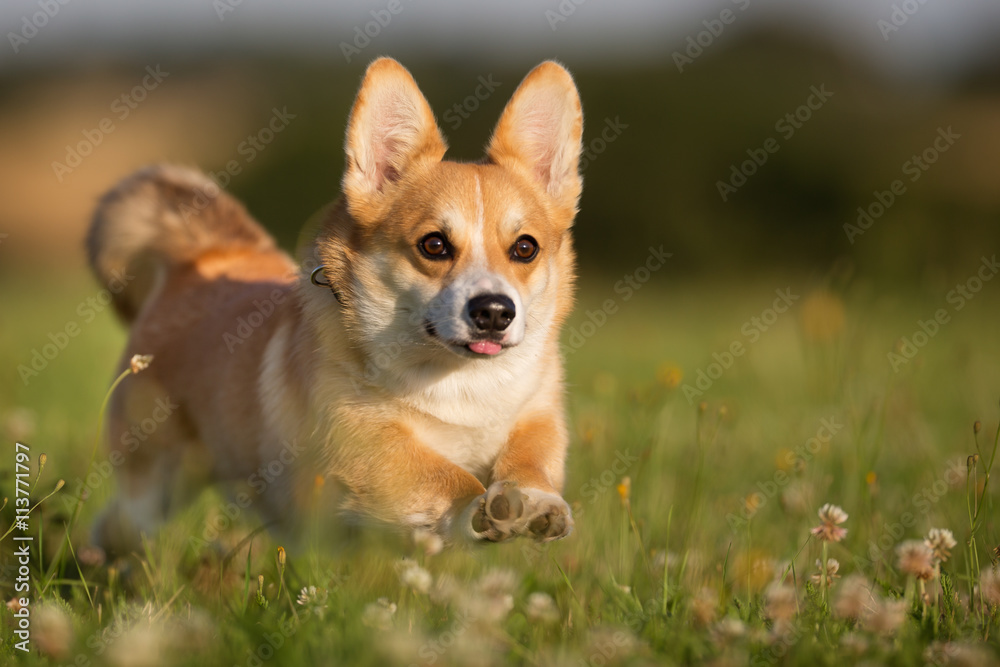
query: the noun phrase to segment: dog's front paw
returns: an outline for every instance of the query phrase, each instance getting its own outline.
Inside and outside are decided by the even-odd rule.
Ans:
[[[518,535],[529,536],[544,542],[560,539],[570,534],[573,524],[570,508],[564,500],[557,495],[529,488],[519,488],[515,481],[500,481],[492,484],[486,493],[476,499],[470,507],[471,515],[467,523],[475,539],[499,542]]]
[[[524,511],[523,495],[514,482],[504,481],[492,484],[483,495],[474,500],[472,506],[473,511],[470,521],[472,534],[475,539],[498,542],[517,535],[516,527],[522,522]]]
[[[547,542],[565,538],[572,532],[574,524],[570,507],[563,498],[557,495],[532,489],[526,489],[524,495],[526,534],[541,542]]]

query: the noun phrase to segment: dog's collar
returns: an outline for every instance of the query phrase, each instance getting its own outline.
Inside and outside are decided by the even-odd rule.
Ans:
[[[329,282],[322,281],[319,277],[324,271],[326,266],[321,265],[312,270],[310,277],[311,283],[317,286],[326,287],[330,289],[338,302],[342,306],[346,305],[344,298],[341,292],[338,290]]]

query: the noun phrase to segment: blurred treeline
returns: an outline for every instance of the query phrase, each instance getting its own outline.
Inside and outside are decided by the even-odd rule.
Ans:
[[[846,264],[866,274],[911,282],[960,273],[994,251],[1000,235],[1000,69],[983,68],[947,82],[924,83],[895,80],[857,59],[770,31],[713,46],[680,73],[668,53],[643,63],[596,65],[594,60],[562,59],[574,73],[583,97],[588,145],[615,122],[620,130],[588,164],[576,239],[585,271],[606,274],[630,269],[644,260],[650,244],[674,253],[672,269],[684,275],[753,275],[788,269],[823,272]],[[28,238],[40,225],[48,231],[2,261],[58,259],[75,254],[95,197],[116,179],[144,163],[171,159],[219,172],[234,158],[242,168],[228,186],[290,249],[308,218],[338,193],[345,119],[365,64],[379,53],[364,54],[349,65],[334,53],[326,61],[227,54],[187,61],[150,57],[140,63],[86,63],[69,70],[13,70],[0,79],[0,125],[6,136],[7,205],[0,204],[0,231],[9,231],[11,245],[22,228]],[[412,72],[433,106],[455,159],[477,159],[505,102],[533,62],[431,61],[412,54],[395,54]],[[100,117],[100,106],[138,79],[145,64],[159,62],[171,75],[76,171],[59,184],[50,165]],[[961,137],[852,245],[843,227],[902,175],[903,163],[933,144],[939,128],[950,127]],[[724,203],[716,184],[773,136],[781,147]],[[296,119],[250,161],[237,148],[245,137],[267,124],[273,108],[289,110]],[[806,101],[813,87],[823,86],[834,95],[786,140],[774,124]],[[453,107],[475,93],[482,77],[500,85],[459,123]],[[45,151],[24,137],[45,137]]]

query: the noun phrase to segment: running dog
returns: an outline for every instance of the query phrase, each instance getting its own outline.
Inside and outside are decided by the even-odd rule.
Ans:
[[[172,166],[149,167],[125,179],[101,199],[88,238],[89,258],[99,281],[126,274],[131,280],[115,296],[114,307],[131,328],[121,368],[136,354],[154,355],[150,368],[127,378],[112,397],[107,425],[111,447],[120,459],[118,495],[95,525],[95,541],[111,553],[135,549],[142,533],[151,535],[179,503],[176,481],[188,461],[204,472],[203,481],[250,481],[254,507],[269,521],[287,522],[304,512],[318,475],[337,481],[344,492],[339,510],[410,529],[427,528],[445,537],[497,541],[524,535],[544,542],[566,537],[574,527],[570,508],[561,496],[568,439],[559,333],[573,303],[574,265],[571,231],[581,191],[582,108],[574,80],[560,64],[545,61],[528,74],[504,109],[482,160],[470,164],[445,160],[446,144],[427,102],[409,72],[393,59],[381,58],[369,65],[349,117],[341,198],[330,208],[306,255],[318,268],[301,269],[239,204],[200,172]],[[165,400],[172,413],[150,432],[136,428]]]

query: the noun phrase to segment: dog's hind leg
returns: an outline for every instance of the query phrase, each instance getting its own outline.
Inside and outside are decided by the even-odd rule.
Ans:
[[[165,457],[141,470],[133,469],[120,471],[118,476],[119,494],[103,511],[94,526],[92,533],[93,541],[107,553],[109,557],[122,556],[142,549],[142,535],[152,538],[162,523],[168,518],[170,509],[170,485],[175,468]]]
[[[122,392],[113,399],[107,424],[110,452],[96,465],[101,475],[107,477],[113,470],[118,486],[118,496],[110,502],[94,525],[91,539],[111,557],[122,556],[141,549],[143,535],[152,539],[172,512],[188,502],[193,496],[192,492],[179,493],[183,454],[193,441],[180,407],[163,395],[158,383],[139,377],[127,379],[133,382],[121,387]]]

